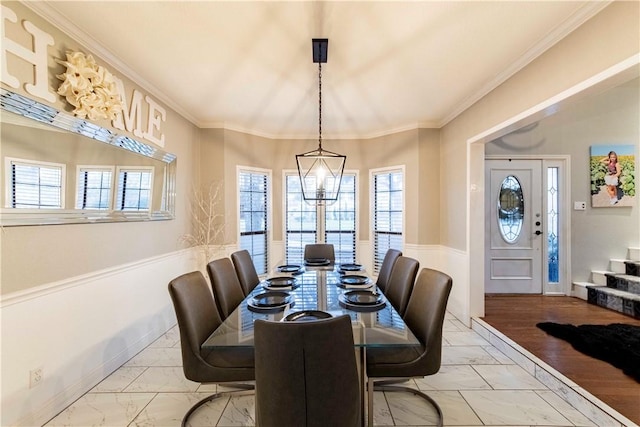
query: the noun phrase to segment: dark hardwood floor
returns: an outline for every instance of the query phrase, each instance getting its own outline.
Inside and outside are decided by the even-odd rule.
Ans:
[[[640,384],[617,368],[608,363],[585,355],[574,349],[569,343],[551,336],[536,327],[536,323],[544,321],[575,324],[595,324],[626,323],[640,326],[640,321],[616,312],[590,304],[578,298],[559,296],[485,295],[485,316],[483,320],[572,380],[605,403],[629,419],[640,425]]]

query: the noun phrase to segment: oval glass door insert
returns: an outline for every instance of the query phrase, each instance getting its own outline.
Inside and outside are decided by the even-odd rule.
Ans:
[[[524,199],[520,182],[515,176],[509,175],[503,181],[499,190],[498,205],[498,221],[501,234],[504,240],[508,243],[514,243],[518,238],[521,232],[524,218]]]

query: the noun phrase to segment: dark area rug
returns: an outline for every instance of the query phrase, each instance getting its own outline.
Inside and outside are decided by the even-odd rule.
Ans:
[[[605,361],[622,370],[626,374],[640,382],[640,326],[616,323],[607,325],[581,325],[561,324],[550,322],[537,323],[539,328],[551,335],[569,342],[575,349],[587,355]]]

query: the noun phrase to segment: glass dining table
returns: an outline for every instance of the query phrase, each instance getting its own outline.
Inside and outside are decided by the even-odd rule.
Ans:
[[[254,320],[261,319],[276,321],[298,321],[313,320],[330,316],[346,315],[351,316],[355,348],[360,349],[360,367],[366,366],[366,349],[373,347],[399,347],[420,345],[418,340],[392,305],[375,285],[372,280],[358,264],[338,264],[326,266],[299,266],[287,265],[279,267],[256,287],[223,322],[202,345],[203,350],[225,347],[254,347]],[[360,369],[363,424],[365,421],[364,417],[366,378],[366,369]]]

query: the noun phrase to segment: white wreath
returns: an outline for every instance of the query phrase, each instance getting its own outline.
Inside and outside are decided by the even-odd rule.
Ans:
[[[79,117],[92,120],[105,119],[114,119],[122,110],[122,101],[113,76],[104,67],[97,65],[93,57],[80,52],[71,51],[66,53],[67,61],[57,60],[55,61],[67,67],[66,72],[55,77],[63,81],[59,87],[57,93],[65,97],[68,103],[75,107],[73,113]]]

